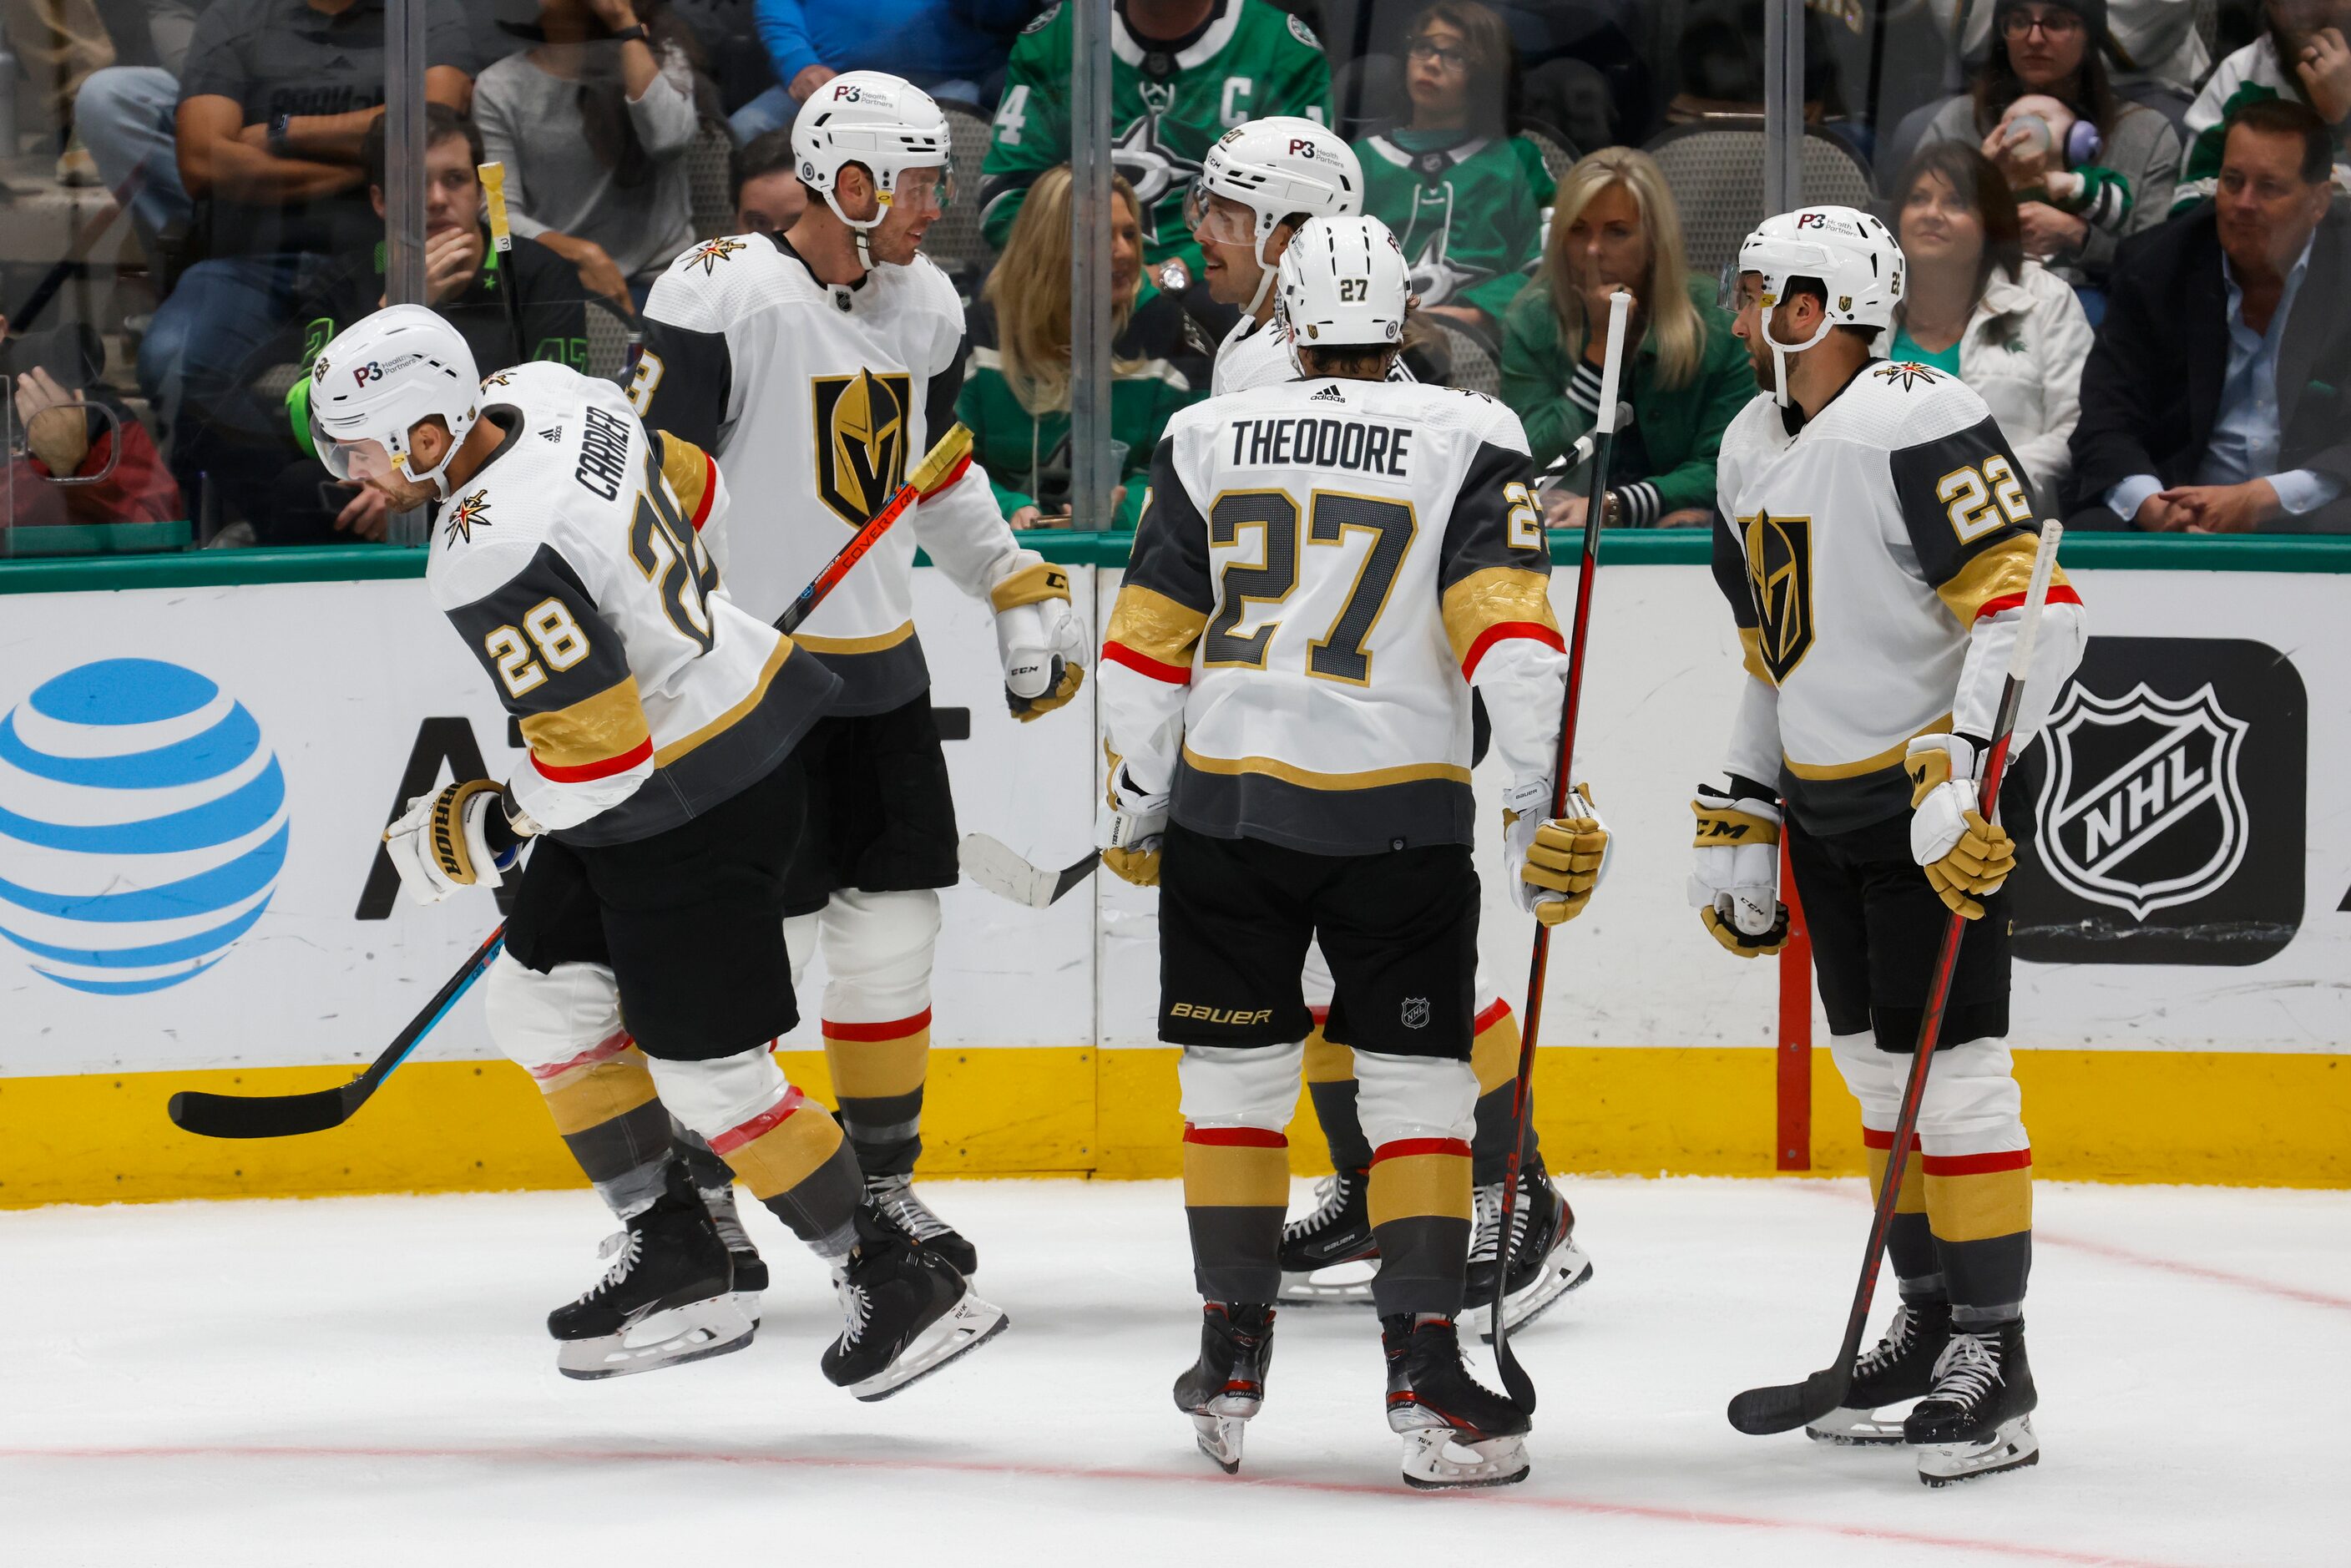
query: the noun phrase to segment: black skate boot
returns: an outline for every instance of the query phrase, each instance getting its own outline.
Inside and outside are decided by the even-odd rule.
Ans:
[[[1241,1462],[1244,1426],[1260,1409],[1270,1355],[1275,1310],[1270,1304],[1205,1302],[1199,1360],[1177,1378],[1173,1390],[1176,1407],[1191,1416],[1199,1449],[1228,1474],[1237,1472]]]
[[[1405,1438],[1403,1479],[1412,1487],[1427,1490],[1499,1486],[1524,1480],[1530,1469],[1522,1441],[1531,1429],[1530,1419],[1512,1401],[1479,1385],[1464,1364],[1455,1323],[1448,1319],[1416,1322],[1414,1314],[1399,1314],[1381,1320],[1387,1366],[1386,1411],[1389,1426]]]
[[[820,1358],[823,1375],[866,1403],[885,1398],[986,1343],[1008,1325],[1005,1312],[977,1296],[956,1269],[935,1252],[915,1245],[877,1210],[867,1205],[855,1217],[859,1241],[833,1278],[846,1321],[844,1330]]]
[[[1343,1169],[1317,1185],[1318,1206],[1310,1215],[1284,1227],[1280,1259],[1282,1277],[1279,1293],[1280,1303],[1291,1305],[1371,1304],[1371,1279],[1377,1270],[1378,1249],[1367,1211],[1368,1169]],[[1316,1279],[1323,1270],[1336,1271]],[[1369,1269],[1346,1267],[1366,1264]]]
[[[1904,1423],[1905,1439],[1917,1449],[1920,1481],[1932,1487],[2037,1464],[2040,1449],[2029,1418],[2038,1401],[2025,1349],[2023,1322],[2018,1321],[1972,1331],[1956,1327],[1935,1365],[1933,1385]]]
[[[1504,1304],[1505,1322],[1515,1331],[1542,1314],[1568,1292],[1586,1283],[1593,1273],[1590,1259],[1573,1243],[1574,1213],[1538,1160],[1522,1167],[1512,1218],[1511,1263]],[[1465,1305],[1484,1343],[1493,1339],[1491,1310],[1502,1233],[1501,1218],[1504,1183],[1497,1182],[1478,1186],[1475,1193],[1475,1228],[1466,1280]]]
[[[960,1274],[967,1277],[977,1272],[977,1259],[975,1246],[937,1216],[911,1188],[911,1175],[872,1176],[864,1178],[867,1199],[914,1243],[948,1262]]]
[[[756,1329],[760,1321],[760,1297],[768,1285],[768,1268],[741,1222],[731,1186],[698,1188],[699,1194],[728,1253],[732,1268],[733,1290],[737,1305]]]
[[[627,1230],[606,1240],[602,1255],[615,1260],[602,1280],[583,1296],[549,1314],[549,1333],[560,1343],[558,1368],[568,1377],[594,1379],[643,1372],[706,1358],[746,1347],[753,1327],[734,1302],[728,1252],[684,1167],[672,1165],[664,1194],[650,1208],[627,1221]]]
[[[1809,1436],[1817,1440],[1855,1445],[1897,1445],[1904,1442],[1905,1417],[1880,1414],[1886,1407],[1923,1396],[1933,1386],[1936,1364],[1951,1335],[1951,1308],[1947,1301],[1932,1300],[1900,1304],[1878,1343],[1858,1358],[1844,1405],[1805,1427]]]

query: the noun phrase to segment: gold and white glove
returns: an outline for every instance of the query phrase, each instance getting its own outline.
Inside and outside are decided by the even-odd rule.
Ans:
[[[1544,925],[1557,925],[1583,914],[1605,871],[1611,834],[1592,803],[1588,785],[1577,785],[1568,797],[1567,816],[1546,819],[1553,787],[1545,780],[1515,787],[1504,796],[1505,847],[1512,890],[1521,910],[1534,915]]]
[[[437,792],[411,800],[405,811],[382,834],[388,853],[411,899],[421,904],[437,904],[461,886],[498,887],[519,854],[522,841],[540,831],[538,824],[510,802],[502,785],[489,779],[477,779],[450,784]]]
[[[1780,953],[1789,937],[1789,912],[1777,897],[1782,813],[1776,801],[1750,795],[1737,795],[1700,784],[1692,806],[1696,817],[1695,865],[1687,885],[1688,901],[1699,910],[1708,932],[1729,952],[1748,958]]]
[[[1979,743],[1959,735],[1932,735],[1913,738],[1907,750],[1904,767],[1913,785],[1910,840],[1913,855],[1945,905],[1966,919],[1980,919],[1985,911],[1980,899],[1997,892],[2015,867],[2016,849],[2011,834],[1981,814],[1979,793],[1982,755]]]
[[[1020,722],[1027,723],[1071,702],[1083,683],[1081,657],[1089,642],[1071,605],[1067,570],[1050,563],[1040,561],[1013,573],[990,591],[1009,712]]]
[[[1137,788],[1122,765],[1113,760],[1105,791],[1111,813],[1098,838],[1103,864],[1121,879],[1138,886],[1155,886],[1159,880],[1169,797],[1166,792],[1148,792]]]

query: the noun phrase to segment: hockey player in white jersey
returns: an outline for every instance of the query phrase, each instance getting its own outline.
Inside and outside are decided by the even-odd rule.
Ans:
[[[1219,345],[1213,368],[1212,391],[1217,396],[1293,381],[1298,375],[1274,286],[1279,259],[1304,220],[1359,213],[1364,180],[1356,155],[1344,141],[1311,120],[1274,116],[1235,127],[1211,147],[1186,208],[1201,246],[1212,298],[1242,308],[1242,319]],[[1310,945],[1304,966],[1305,997],[1316,1024],[1306,1043],[1305,1075],[1335,1173],[1318,1186],[1316,1207],[1284,1229],[1282,1301],[1292,1304],[1372,1303],[1366,1273],[1378,1263],[1366,1198],[1371,1152],[1360,1124],[1352,1053],[1327,1041],[1322,1028],[1332,996],[1332,976],[1319,946]],[[1504,1178],[1510,1135],[1520,1124],[1514,1102],[1520,1037],[1515,1013],[1480,969],[1478,980],[1475,1066],[1480,1087],[1475,1145],[1477,1222],[1468,1276],[1468,1304],[1490,1309],[1502,1248]],[[1591,1260],[1574,1242],[1574,1214],[1543,1166],[1531,1120],[1511,1222],[1517,1232],[1504,1312],[1513,1326],[1531,1321],[1592,1276]],[[1410,381],[1398,360],[1390,378]]]
[[[1406,308],[1406,264],[1392,235],[1374,218],[1311,220],[1283,254],[1279,286],[1303,380],[1198,404],[1175,417],[1154,460],[1152,491],[1103,648],[1102,703],[1111,758],[1105,862],[1121,876],[1161,888],[1162,1039],[1181,1047],[1186,1199],[1204,1320],[1199,1357],[1174,1389],[1203,1450],[1229,1471],[1263,1397],[1279,1277],[1286,1137],[1311,1024],[1299,977],[1308,943],[1319,940],[1338,982],[1323,1033],[1356,1054],[1361,1122],[1374,1147],[1367,1202],[1383,1263],[1374,1285],[1388,1362],[1387,1417],[1406,1440],[1405,1479],[1434,1487],[1503,1484],[1525,1477],[1527,1415],[1468,1376],[1457,1340],[1471,1225],[1470,1145],[1479,1082],[1470,1065],[1479,898],[1469,779],[1471,683],[1488,694],[1497,753],[1510,773],[1508,873],[1522,905],[1552,923],[1581,913],[1602,867],[1607,835],[1582,794],[1573,818],[1546,821],[1566,663],[1547,598],[1548,559],[1523,434],[1507,408],[1468,392],[1386,382]]]
[[[964,357],[965,317],[953,286],[917,249],[951,193],[946,120],[929,96],[893,76],[858,70],[831,78],[799,112],[792,131],[799,173],[811,198],[790,231],[713,239],[681,255],[653,287],[631,400],[650,423],[708,446],[746,501],[732,528],[729,586],[758,615],[778,615],[951,424]],[[843,1126],[874,1197],[914,1238],[971,1273],[977,1252],[912,1191],[930,1040],[932,967],[941,888],[957,881],[956,828],[925,656],[913,620],[912,568],[917,543],[961,590],[991,604],[1011,712],[1025,722],[1066,704],[1080,686],[1085,634],[1071,608],[1067,574],[1016,543],[981,469],[966,464],[935,486],[803,627],[796,641],[842,682],[842,694],[800,749],[809,785],[809,832],[787,889],[795,975],[820,943],[828,970],[820,1027]]]
[[[1995,826],[1976,788],[2034,557],[2038,521],[2022,469],[1981,399],[1954,376],[1871,357],[1903,297],[1904,257],[1883,223],[1846,207],[1814,207],[1769,219],[1741,246],[1737,323],[1763,391],[1727,429],[1719,457],[1714,570],[1741,632],[1747,674],[1720,786],[1699,789],[1692,901],[1720,944],[1746,957],[1779,950],[1788,928],[1776,884],[1783,831],[1840,1071],[1860,1103],[1873,1174],[1881,1181],[1940,939],[1950,911],[1969,919],[1919,1118],[1918,1174],[1906,1183],[1887,1251],[1903,1299],[1883,1340],[1859,1360],[1849,1404],[1810,1428],[1817,1438],[1912,1445],[1928,1484],[2034,1463],[2038,1454],[2022,1312],[2031,1251],[2031,1155],[2008,1048],[2011,916],[2004,882],[2031,828],[2032,740],[2084,651],[2084,610],[2060,569],[2051,586]],[[1915,1398],[1907,1418],[1885,1408]]]
[[[914,1246],[869,1202],[838,1125],[783,1078],[768,1045],[798,1020],[781,926],[785,881],[805,793],[793,753],[840,692],[840,679],[729,599],[702,534],[723,521],[727,493],[707,455],[687,442],[645,432],[616,386],[540,364],[477,380],[465,340],[431,310],[400,305],[357,322],[315,357],[310,413],[314,448],[332,474],[376,487],[397,510],[439,501],[426,586],[518,722],[529,756],[507,782],[465,779],[413,801],[383,836],[405,887],[421,904],[518,876],[520,887],[486,990],[492,1038],[538,1082],[559,1132],[626,1228],[601,1282],[549,1319],[565,1373],[604,1377],[721,1354],[747,1343],[753,1326],[735,1303],[729,1254],[671,1144],[673,1114],[726,1157],[755,1195],[833,1268],[848,1322],[821,1361],[827,1378],[875,1399],[979,1344],[1005,1322],[949,1263]]]

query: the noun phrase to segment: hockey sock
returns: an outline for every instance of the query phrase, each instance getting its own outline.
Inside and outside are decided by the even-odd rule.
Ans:
[[[1934,1244],[1952,1303],[1954,1327],[1971,1331],[2020,1318],[2031,1261],[2032,1176],[2030,1149],[1971,1155],[1924,1156],[1924,1197]]]
[[[558,1130],[576,1161],[614,1214],[624,1220],[645,1210],[661,1196],[673,1154],[670,1116],[659,1100],[644,1058],[625,1032],[616,1032],[600,1044],[567,1061],[532,1071]]]
[[[1471,1152],[1468,1145],[1452,1137],[1403,1138],[1378,1147],[1371,1169],[1368,1207],[1382,1263],[1373,1283],[1375,1306],[1382,1317],[1408,1312],[1452,1315],[1461,1310],[1471,1232]]]
[[[706,1141],[672,1115],[671,1133],[675,1155],[684,1165],[697,1189],[713,1190],[732,1186],[735,1177],[730,1166],[711,1151]]]
[[[863,1190],[857,1166],[839,1127],[824,1108],[794,1087],[771,1107],[709,1139],[711,1150],[724,1159],[750,1191],[812,1249],[828,1257],[846,1253],[854,1242],[854,1218]]]
[[[1509,1003],[1497,998],[1477,1019],[1470,1062],[1478,1079],[1473,1180],[1481,1186],[1505,1179],[1511,1134],[1517,1124],[1515,1092],[1522,1036]],[[1539,1141],[1530,1114],[1521,1164],[1531,1169],[1539,1155]]]
[[[1198,1291],[1209,1301],[1268,1302],[1276,1300],[1280,1281],[1279,1259],[1283,1218],[1290,1193],[1286,1134],[1254,1127],[1195,1127],[1187,1123],[1184,1141],[1184,1191]]]
[[[1886,1254],[1899,1282],[1901,1297],[1907,1302],[1944,1299],[1947,1283],[1928,1215],[1927,1181],[1920,1176],[1920,1148],[1915,1135],[1887,1242]],[[1882,1193],[1892,1144],[1891,1132],[1863,1128],[1873,1198]]]
[[[1318,1123],[1323,1131],[1335,1170],[1360,1170],[1371,1165],[1373,1152],[1362,1128],[1358,1112],[1358,1089],[1352,1050],[1327,1041],[1319,1022],[1305,1040],[1303,1074]]]
[[[931,1010],[926,1007],[911,1017],[878,1022],[821,1021],[821,1031],[842,1129],[853,1147],[858,1164],[866,1175],[911,1175],[921,1151],[920,1127],[930,1042]]]

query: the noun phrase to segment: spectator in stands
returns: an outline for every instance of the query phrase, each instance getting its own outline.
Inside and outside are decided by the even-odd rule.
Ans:
[[[253,347],[288,322],[298,298],[321,280],[340,255],[378,240],[383,229],[366,195],[360,144],[384,101],[383,0],[214,0],[197,22],[183,68],[177,120],[177,159],[183,187],[201,206],[191,239],[200,255],[158,308],[138,352],[138,376],[170,440],[171,459],[183,484],[204,465],[207,427],[253,434],[274,429],[276,415],[256,404],[236,375]],[[462,110],[470,96],[465,24],[456,0],[427,0],[425,96]]]
[[[1520,93],[1519,61],[1509,32],[1498,14],[1475,0],[1439,0],[1415,17],[1407,32],[1405,85],[1411,110],[1406,122],[1355,142],[1365,182],[1364,211],[1386,222],[1405,249],[1420,312],[1451,319],[1493,340],[1502,317],[1537,259],[1554,185],[1533,142],[1513,134]]]
[[[1617,437],[1608,503],[1614,520],[1635,527],[1696,526],[1710,522],[1715,497],[1715,466],[1722,432],[1755,392],[1751,370],[1716,298],[1717,281],[1688,273],[1677,209],[1656,163],[1641,151],[1614,147],[1583,157],[1560,181],[1547,254],[1535,278],[1511,303],[1505,319],[1500,370],[1500,399],[1520,415],[1538,469],[1554,463],[1595,423],[1611,295],[1621,288],[1634,295],[1619,398],[1633,404],[1635,419]],[[1551,527],[1579,527],[1586,506],[1570,486],[1554,486],[1546,498]]]
[[[486,371],[528,360],[554,361],[587,371],[587,295],[571,263],[519,234],[503,262],[489,243],[476,168],[483,160],[483,139],[471,120],[441,104],[430,104],[427,116],[425,267],[426,302],[460,329],[478,366]],[[383,538],[387,517],[381,493],[360,485],[324,483],[309,450],[309,377],[297,376],[285,395],[290,437],[300,451],[281,474],[266,511],[253,519],[258,542],[275,545]],[[306,371],[318,350],[339,331],[386,304],[382,247],[372,245],[344,258],[342,266],[303,302],[297,327],[255,356],[257,368],[296,364]],[[385,210],[385,135],[380,120],[363,141],[362,155],[371,172],[371,196],[379,215]],[[516,290],[511,314],[504,292]]]
[[[1200,252],[1184,218],[1184,201],[1207,149],[1225,131],[1249,120],[1289,114],[1330,123],[1330,68],[1308,25],[1260,0],[1127,0],[1112,16],[1113,162],[1136,190],[1141,205],[1145,261],[1170,289],[1185,289],[1200,273]],[[1056,5],[1021,36],[1011,51],[1007,84],[983,167],[984,231],[990,246],[1003,247],[1030,183],[1070,157],[1068,101],[1072,26],[1067,5]],[[1170,260],[1183,265],[1173,277],[1164,270]]]
[[[177,167],[174,118],[180,94],[179,77],[193,40],[197,15],[210,0],[117,0],[133,8],[110,27],[114,63],[91,73],[82,82],[74,100],[74,124],[101,184],[120,191],[135,171],[140,179],[131,196],[131,212],[141,236],[152,245],[160,235],[186,225],[193,208]]]
[[[2059,270],[2074,283],[2104,284],[2119,238],[2160,224],[2168,209],[2179,156],[2179,138],[2164,114],[2116,97],[2103,54],[2107,0],[1997,0],[1990,56],[1973,76],[1970,90],[1941,102],[1909,136],[1899,132],[1889,143],[1882,174],[1904,164],[1916,149],[1952,141],[1983,148],[2016,194],[2023,253]],[[2000,129],[2014,100],[2031,95],[2052,97],[2096,131],[2101,144],[2094,163],[2119,176],[2131,193],[2126,214],[2095,225],[2105,209],[2069,213],[2045,198],[2042,189],[2049,173],[2064,166],[2054,155]]]
[[[2330,212],[2335,147],[2329,127],[2306,104],[2275,99],[2243,103],[2229,118],[2214,202],[2127,244],[2118,260],[2109,308],[2083,374],[2080,417],[2072,440],[2078,498],[2074,526],[2198,532],[2351,532],[2351,319],[2340,304],[2351,284],[2351,219]]]
[[[771,131],[789,130],[799,106],[819,87],[838,74],[857,69],[881,69],[908,79],[937,99],[957,100],[983,110],[994,102],[1008,57],[1008,44],[1000,35],[979,26],[949,0],[873,0],[856,5],[810,4],[806,0],[755,0],[757,24],[778,82],[731,115],[729,123],[738,144]],[[1070,60],[1065,52],[1059,64],[1066,85]]]
[[[1961,379],[1985,399],[2037,499],[2053,509],[2072,467],[2068,445],[2079,413],[2079,382],[2092,340],[2090,325],[2072,287],[2022,254],[2017,205],[1999,171],[1979,151],[1957,141],[1930,144],[1915,156],[1896,189],[1896,228],[1907,263],[1907,293],[1887,357],[1927,363]]]
[[[102,387],[103,347],[89,326],[72,326],[0,342],[0,374],[10,378],[19,446],[5,455],[7,509],[0,523],[11,527],[160,522],[186,517],[181,493],[137,417]],[[0,316],[0,340],[7,337],[8,319]]]
[[[1067,525],[1070,519],[1071,177],[1064,166],[1037,179],[969,320],[971,351],[956,405],[957,418],[974,434],[974,458],[987,470],[1002,509],[1015,528]],[[1184,351],[1186,319],[1179,301],[1144,281],[1140,202],[1128,181],[1114,181],[1111,284],[1113,330],[1111,434],[1124,450],[1113,527],[1132,529],[1140,513],[1150,461],[1171,414],[1206,393],[1170,361]]]
[[[735,151],[732,166],[735,214],[734,233],[767,232],[780,234],[789,229],[806,207],[810,193],[799,179],[789,129],[765,132]]]
[[[2351,162],[2343,150],[2351,125],[2351,0],[2268,0],[2262,8],[2267,27],[2259,37],[2224,58],[2202,88],[2188,114],[2184,127],[2189,139],[2170,210],[2180,213],[2215,193],[2230,116],[2245,103],[2285,98],[2311,107],[2334,135],[2333,178],[2338,187],[2351,192]]]
[[[2105,54],[2112,85],[2121,98],[2161,112],[2179,131],[2197,87],[2211,67],[2211,55],[2198,21],[2199,5],[2188,0],[2108,0]],[[1998,0],[1962,0],[1958,4],[1934,5],[1928,10],[1955,63],[1963,61],[1968,75],[1982,64],[1991,47]],[[1881,170],[1896,168],[1917,146],[1917,127],[1905,123],[1907,133],[1882,151]]]
[[[484,69],[475,110],[490,158],[504,162],[514,233],[533,238],[573,263],[587,287],[632,309],[667,263],[694,241],[690,174],[685,160],[702,120],[691,36],[659,0],[540,0],[537,24],[510,28],[534,45]]]

